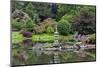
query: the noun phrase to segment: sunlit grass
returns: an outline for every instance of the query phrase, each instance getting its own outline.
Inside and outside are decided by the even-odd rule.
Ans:
[[[33,34],[32,37],[32,41],[34,42],[47,43],[53,43],[54,41],[54,34]],[[12,32],[12,43],[16,43],[20,42],[24,39],[26,38],[22,36],[23,35],[18,33],[20,32]],[[60,41],[65,40],[66,42],[69,41],[73,41],[74,40],[73,35],[64,36],[60,35],[59,36],[58,40],[59,38],[59,42],[62,42]]]
[[[12,32],[12,43],[16,43],[20,42],[24,39],[22,35],[20,34],[18,33],[20,32]]]

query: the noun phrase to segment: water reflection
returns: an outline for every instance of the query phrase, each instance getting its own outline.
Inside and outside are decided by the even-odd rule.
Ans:
[[[32,39],[26,39],[21,42],[22,46],[27,47],[32,47],[33,46]]]
[[[22,42],[15,44],[13,44],[12,51],[12,55],[13,57],[12,62],[13,60],[13,65],[19,65],[34,64],[48,64],[63,63],[72,62],[87,61],[91,61],[95,60],[95,49],[87,50],[89,49],[77,49],[79,50],[75,49],[70,49],[66,48],[68,49],[62,48],[57,48],[57,51],[56,48],[52,48],[52,50],[46,47],[52,45],[48,43],[33,43],[31,39],[25,39],[27,40],[23,40]]]

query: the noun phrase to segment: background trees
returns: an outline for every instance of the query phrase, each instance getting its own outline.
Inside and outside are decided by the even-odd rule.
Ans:
[[[87,35],[88,34],[92,34],[96,32],[96,22],[95,24],[96,20],[95,16],[96,18],[95,13],[96,12],[91,11],[90,9],[84,8],[82,9],[81,9],[80,13],[75,16],[74,19],[73,28],[76,32],[77,30],[79,34],[83,34]]]
[[[26,7],[25,6],[24,10],[31,18],[32,20],[33,18],[37,11],[36,12],[35,8],[32,3],[28,3]]]
[[[91,34],[95,33],[95,22],[96,22],[95,20],[96,10],[95,6],[86,6],[80,5],[60,4],[56,4],[52,5],[51,3],[43,3],[35,2],[37,3],[29,2],[13,1],[12,4],[12,14],[14,14],[14,11],[18,10],[17,14],[12,18],[12,28],[20,30],[22,29],[26,29],[25,30],[37,33],[51,33],[51,34],[53,33],[55,29],[54,30],[54,25],[53,23],[57,22],[58,24],[58,30],[61,35],[75,34],[73,33],[78,32],[80,34]],[[53,11],[53,9],[56,14],[55,13],[55,18],[53,18],[54,13],[52,13]],[[25,19],[28,17],[30,19]],[[50,20],[47,19],[50,18],[52,19]],[[52,6],[56,6],[56,8],[54,7]],[[56,21],[51,21],[54,20]]]

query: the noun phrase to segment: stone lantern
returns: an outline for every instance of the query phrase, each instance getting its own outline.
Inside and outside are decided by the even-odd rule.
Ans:
[[[54,47],[58,47],[59,45],[58,39],[59,35],[58,31],[57,30],[57,24],[55,25],[56,31],[54,33]]]

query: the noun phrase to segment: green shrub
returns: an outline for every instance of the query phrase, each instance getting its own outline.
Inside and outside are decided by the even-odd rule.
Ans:
[[[12,28],[13,29],[21,30],[22,28],[23,22],[19,22],[15,19],[13,19],[11,20]]]
[[[69,35],[67,36],[60,36],[59,38],[59,42],[63,42],[67,43],[68,42],[75,43],[76,41],[74,39],[73,35]]]
[[[91,34],[93,35],[89,35],[89,43],[92,44],[96,44],[96,34]]]
[[[39,23],[36,27],[35,25],[35,32],[38,33],[42,33],[47,32],[47,28],[49,27],[52,27],[53,28],[55,24],[55,21],[51,18],[47,18],[49,19],[45,19],[43,22]],[[49,29],[50,29],[51,28],[49,28]],[[53,30],[52,31],[53,33]],[[50,32],[50,31],[49,30],[49,32]]]
[[[31,31],[32,32],[34,28],[35,24],[33,20],[28,20],[30,21],[25,22],[23,26],[23,28],[27,31]]]
[[[61,19],[68,21],[70,24],[73,20],[71,19],[73,19],[73,15],[69,15],[65,14]]]
[[[71,27],[70,28],[70,34],[73,34],[74,32],[73,27],[72,29],[72,24],[74,15],[70,15],[66,14],[63,16],[62,16],[61,20],[63,20],[69,22]]]
[[[11,20],[12,28],[13,29],[22,30],[23,29],[27,31],[33,31],[35,24],[33,20],[25,21],[26,22],[20,21],[19,22],[15,19],[13,19]]]
[[[71,30],[71,26],[69,22],[65,20],[62,20],[58,22],[58,30],[61,35],[68,35],[69,34]]]
[[[36,10],[32,3],[28,3],[25,8],[24,10],[32,19],[33,17],[36,12]]]
[[[54,33],[54,31],[53,27],[48,27],[46,32],[50,34]]]

